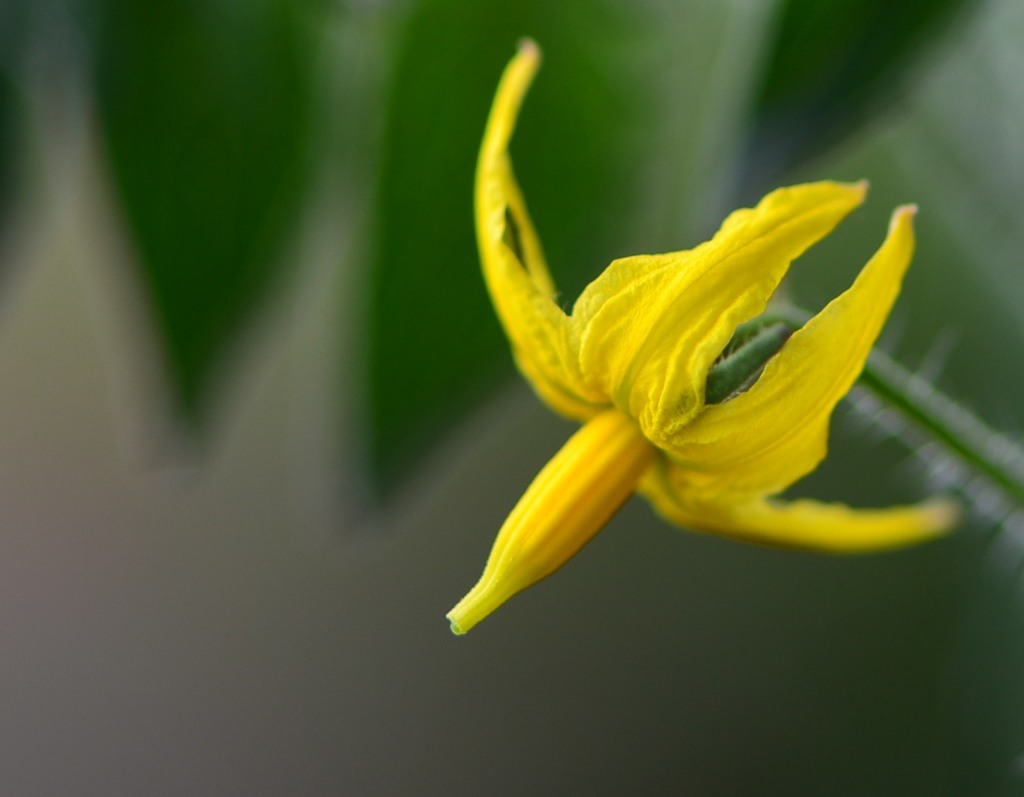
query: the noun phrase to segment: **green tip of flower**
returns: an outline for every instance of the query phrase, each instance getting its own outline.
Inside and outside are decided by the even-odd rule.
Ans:
[[[738,328],[730,343],[709,370],[706,380],[705,399],[706,404],[717,404],[748,388],[757,378],[770,358],[778,352],[792,333],[792,329],[785,323],[765,323],[759,327],[754,327],[752,333],[749,329]]]
[[[510,589],[507,582],[485,575],[459,602],[446,616],[450,623],[453,634],[460,636],[465,634],[500,606],[518,590]]]

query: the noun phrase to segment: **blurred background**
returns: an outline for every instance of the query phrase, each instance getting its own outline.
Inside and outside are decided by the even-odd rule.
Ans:
[[[872,180],[868,204],[795,266],[786,291],[813,310],[844,289],[881,240],[895,204],[919,203],[919,250],[883,347],[1016,440],[1023,423],[1024,252],[1024,7],[1016,0],[583,0],[558,4],[529,0],[172,0],[3,0],[0,15],[0,789],[4,794],[379,795],[431,794],[1024,795],[1024,535],[987,505],[949,540],[892,554],[842,559],[750,547],[669,527],[635,500],[561,573],[513,601],[463,640],[450,635],[443,615],[477,578],[499,524],[531,478],[572,432],[518,380],[480,278],[473,237],[471,187],[476,152],[496,80],[522,35],[537,39],[546,56],[513,145],[514,161],[566,304],[614,257],[691,247],[711,233],[725,214],[779,184],[824,178]],[[793,492],[869,506],[916,500],[931,489],[922,454],[889,437],[877,419],[844,404],[835,421],[829,460]]]

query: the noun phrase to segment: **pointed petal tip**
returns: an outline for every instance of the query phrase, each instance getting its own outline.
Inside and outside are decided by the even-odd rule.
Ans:
[[[522,37],[517,43],[517,48],[518,54],[522,57],[526,57],[537,62],[541,60],[542,54],[541,49],[534,39],[530,37]]]
[[[932,533],[936,536],[948,534],[958,525],[963,515],[960,503],[954,499],[940,497],[924,502],[921,507],[930,525]]]
[[[867,179],[862,179],[850,184],[851,189],[855,191],[862,202],[865,198],[870,188],[870,181]]]
[[[890,230],[900,223],[905,220],[912,221],[920,209],[917,204],[910,203],[897,207],[893,212],[890,223]]]

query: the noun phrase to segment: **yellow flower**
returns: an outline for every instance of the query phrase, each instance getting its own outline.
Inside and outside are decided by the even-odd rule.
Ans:
[[[894,302],[914,248],[912,205],[896,209],[885,241],[849,288],[795,333],[739,335],[736,327],[760,315],[793,259],[823,237],[864,200],[867,184],[813,183],[775,190],[753,208],[734,211],[711,240],[689,251],[617,259],[581,293],[569,316],[560,309],[542,250],[511,168],[507,149],[519,108],[541,58],[536,44],[526,40],[503,74],[486,129],[476,175],[475,217],[484,277],[521,372],[551,409],[584,424],[534,480],[500,530],[480,581],[448,615],[454,633],[463,634],[512,596],[555,571],[593,537],[635,490],[644,495],[664,518],[680,526],[760,543],[843,553],[873,551],[918,542],[947,531],[956,520],[956,505],[944,500],[875,511],[804,500],[788,503],[769,499],[814,469],[825,456],[831,411],[855,382]],[[712,403],[707,394],[709,379],[731,369],[726,394]]]

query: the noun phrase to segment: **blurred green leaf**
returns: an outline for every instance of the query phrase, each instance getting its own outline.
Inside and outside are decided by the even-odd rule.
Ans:
[[[96,47],[99,115],[116,186],[137,245],[142,276],[150,294],[166,350],[171,379],[186,419],[200,421],[207,388],[226,351],[285,266],[282,256],[301,206],[308,168],[312,102],[313,5],[299,0],[178,0],[151,3],[132,0],[104,0]]]
[[[573,297],[586,279],[607,263],[611,240],[621,239],[632,198],[624,183],[631,167],[622,121],[640,115],[639,91],[613,72],[616,56],[639,23],[628,10],[601,2],[551,4],[537,0],[519,3],[429,0],[420,4],[404,32],[392,85],[381,159],[368,359],[371,449],[378,486],[390,487],[413,465],[413,455],[447,423],[464,412],[511,364],[507,343],[495,318],[479,272],[472,220],[473,173],[484,122],[500,75],[521,36],[533,36],[544,49],[545,65],[526,103],[513,150],[518,173],[563,296]]]
[[[5,218],[13,198],[17,178],[18,136],[24,110],[24,97],[15,77],[23,62],[26,44],[29,38],[27,19],[28,6],[24,0],[8,0],[0,6],[0,225]]]
[[[28,37],[29,0],[6,0],[0,6],[0,68],[10,68],[20,59],[22,50]]]
[[[897,4],[884,0],[783,0],[776,34],[767,59],[763,81],[755,103],[755,124],[748,153],[748,168],[756,185],[774,182],[781,173],[830,146],[859,128],[874,112],[882,108],[900,86],[900,79],[934,37],[945,30],[949,21],[975,3],[971,0],[906,0]]]
[[[11,199],[15,177],[15,134],[20,105],[15,88],[7,74],[0,68],[0,224],[6,215]]]

